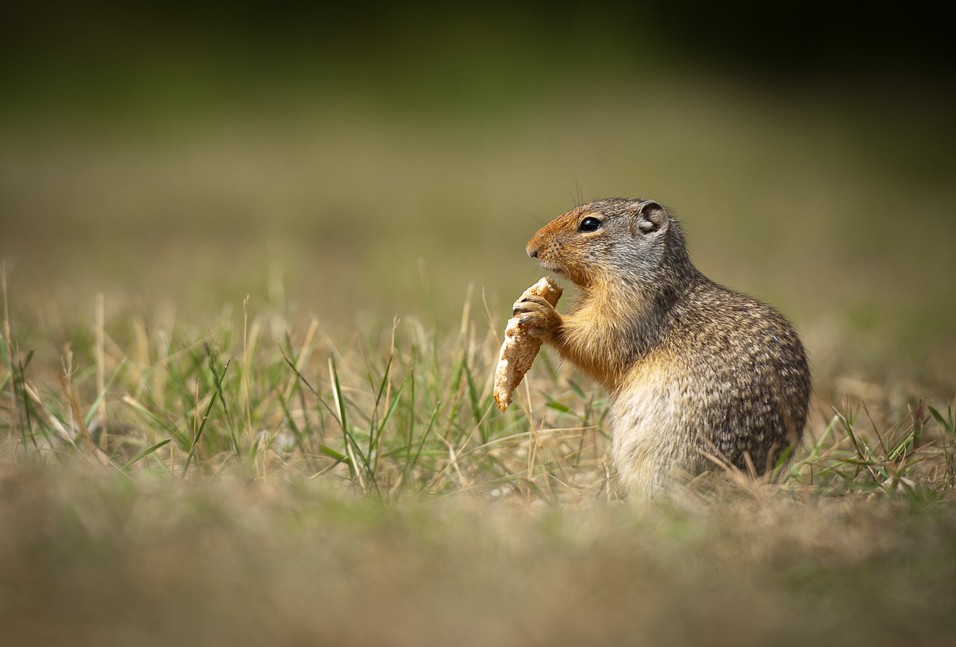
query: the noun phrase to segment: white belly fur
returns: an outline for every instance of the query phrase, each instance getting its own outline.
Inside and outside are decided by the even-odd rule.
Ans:
[[[611,407],[610,420],[612,435],[612,458],[625,488],[637,496],[650,495],[659,490],[673,477],[695,471],[693,466],[699,459],[687,435],[689,431],[683,419],[687,409],[680,401],[678,381],[660,379],[664,372],[652,365],[646,365],[637,369]]]

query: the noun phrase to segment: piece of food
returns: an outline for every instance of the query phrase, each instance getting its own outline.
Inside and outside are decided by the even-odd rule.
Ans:
[[[513,393],[531,366],[541,346],[541,341],[530,336],[522,327],[518,319],[513,317],[508,321],[505,331],[505,338],[500,350],[498,363],[496,368],[493,395],[499,409],[503,412],[511,402]],[[562,293],[562,289],[549,278],[545,277],[523,292],[522,298],[531,295],[540,296],[547,300],[552,306],[556,305]]]

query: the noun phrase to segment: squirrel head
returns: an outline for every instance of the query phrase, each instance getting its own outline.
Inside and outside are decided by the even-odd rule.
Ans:
[[[608,198],[582,205],[556,218],[537,231],[525,247],[529,256],[538,260],[542,268],[564,276],[579,286],[586,288],[597,282],[622,280],[642,284],[655,284],[684,269],[683,264],[689,265],[682,233],[678,224],[658,202],[645,199]]]

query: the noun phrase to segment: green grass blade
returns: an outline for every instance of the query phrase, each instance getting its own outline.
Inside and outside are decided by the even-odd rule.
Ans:
[[[406,480],[417,465],[421,457],[425,444],[431,433],[437,420],[442,404],[438,403],[432,412],[416,451],[414,455],[410,460],[406,460],[405,466],[403,470],[403,480]]]
[[[346,454],[351,459],[349,462],[352,478],[358,479],[361,486],[365,489],[365,480],[362,470],[369,474],[370,468],[368,457],[364,455],[358,442],[349,424],[345,402],[334,357],[330,356],[329,361],[329,366],[335,409],[342,432],[346,450]]]
[[[334,459],[339,463],[350,463],[349,458],[345,455],[325,445],[319,445],[319,452],[324,455]]]
[[[125,463],[123,467],[127,469],[142,459],[148,456],[169,443],[173,439],[167,438],[145,449],[138,453]]]
[[[113,385],[125,368],[128,362],[128,358],[124,357],[117,368],[106,383],[103,390],[97,397],[88,409],[87,413],[84,417],[84,423],[86,427],[89,427],[100,405],[110,391]]]
[[[196,433],[186,459],[181,477],[185,479],[187,473],[200,439],[208,421],[211,411],[221,390],[221,383],[225,376],[231,363],[231,359],[226,362],[222,375],[216,380],[219,386],[213,393],[200,421],[200,425]]]
[[[320,395],[316,389],[312,385],[305,376],[303,376],[292,360],[280,346],[279,349],[284,360],[301,382],[306,385],[310,392],[315,395],[320,397]]]
[[[227,416],[229,413],[227,404],[222,387],[222,379],[218,380],[214,380],[214,385],[223,409]],[[205,348],[207,356],[208,368],[211,375],[216,376],[218,372],[215,363],[215,357],[212,352],[210,346],[206,343]],[[223,371],[223,378],[225,374]]]

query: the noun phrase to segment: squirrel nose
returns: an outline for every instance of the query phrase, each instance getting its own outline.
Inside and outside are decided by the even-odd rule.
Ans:
[[[529,257],[534,258],[538,258],[538,250],[537,246],[532,244],[533,241],[528,243],[526,247],[526,251]]]

